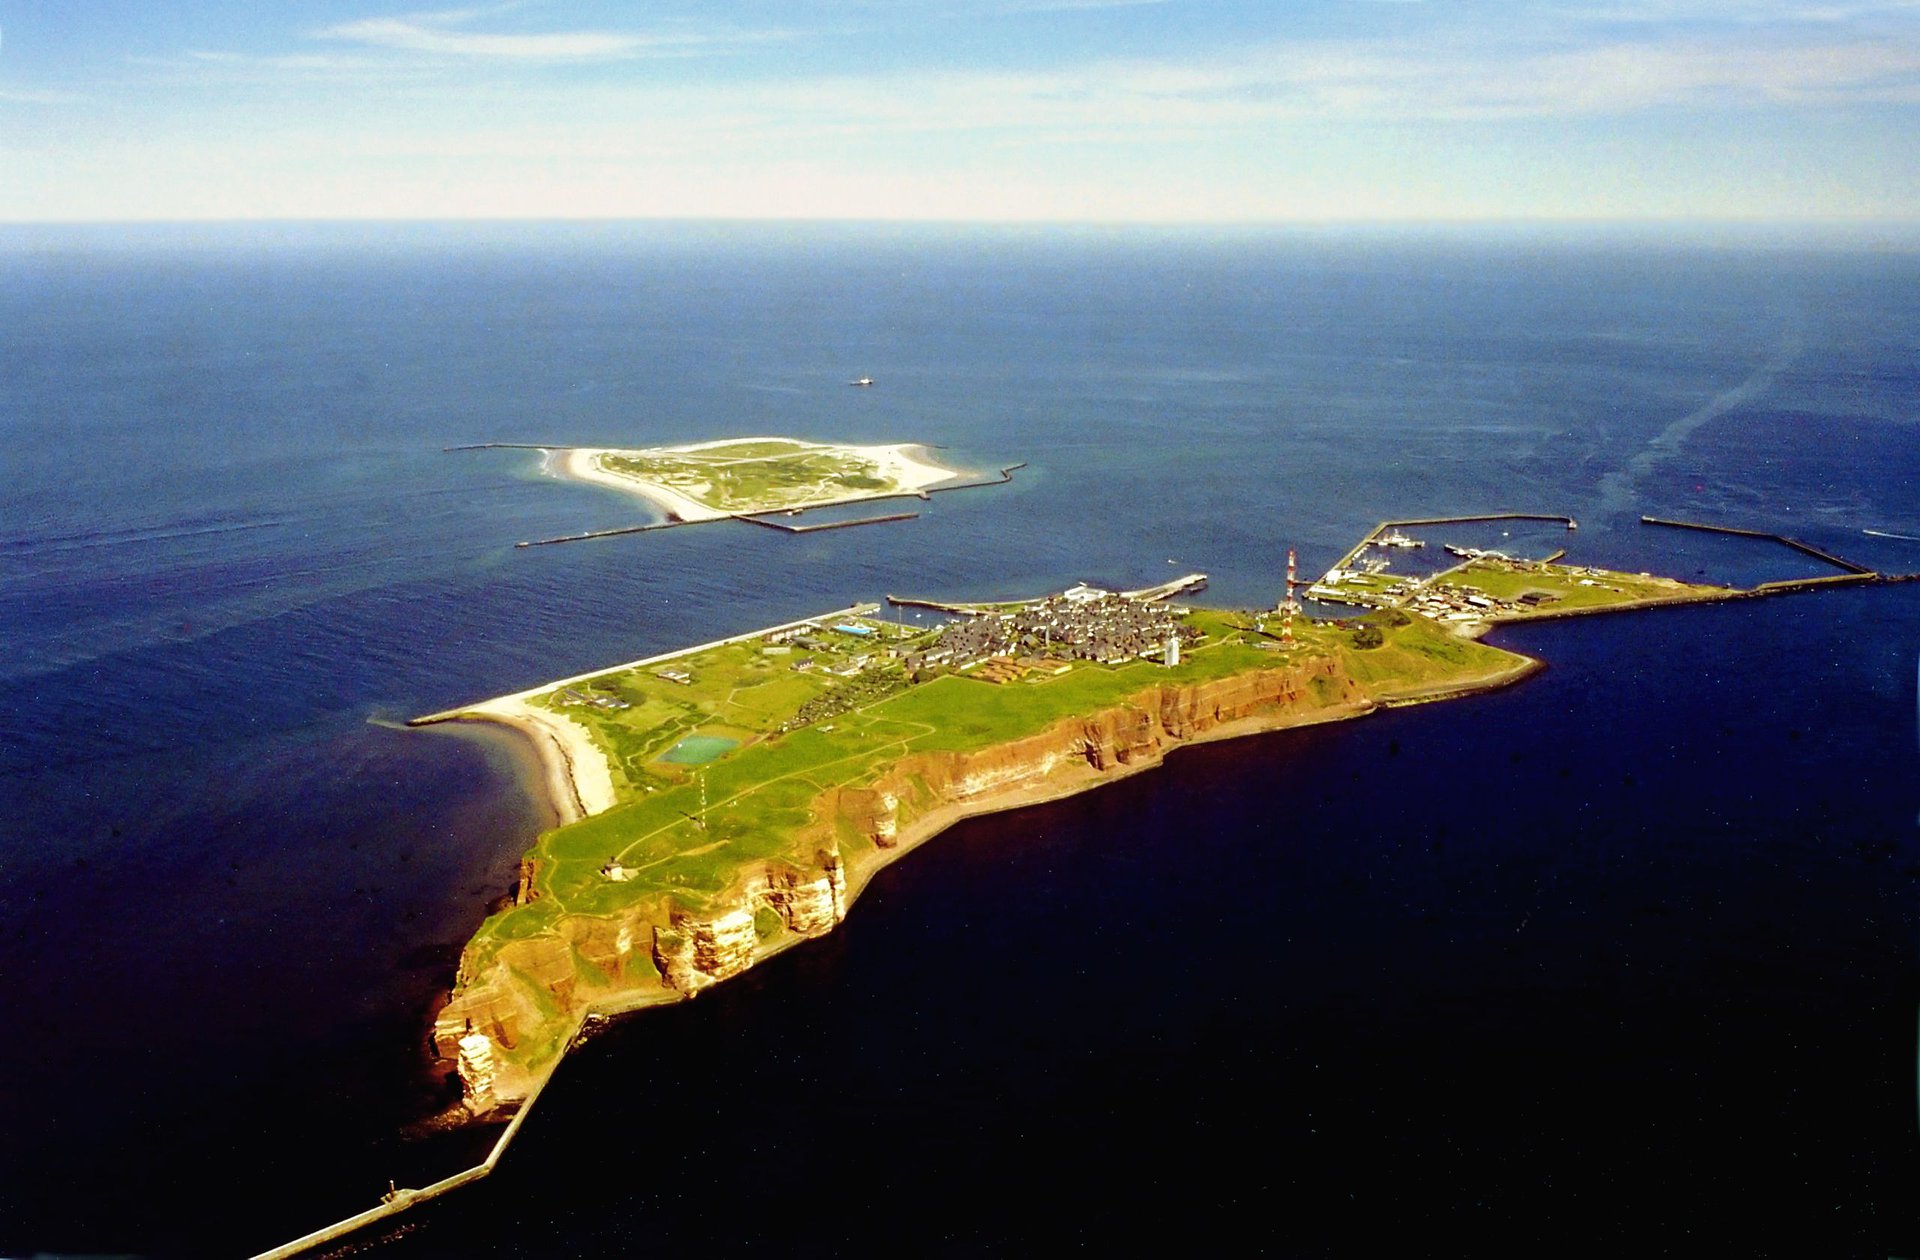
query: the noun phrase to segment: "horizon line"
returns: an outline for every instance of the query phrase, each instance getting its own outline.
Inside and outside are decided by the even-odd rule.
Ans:
[[[547,215],[203,216],[31,218],[0,217],[0,227],[455,224],[641,224],[645,223],[787,225],[1150,227],[1165,228],[1563,226],[1657,226],[1850,227],[1871,226],[1920,228],[1920,212],[1906,217],[1891,215],[1742,215],[1622,214],[1403,216],[1212,218],[1017,217],[694,214],[562,214]]]

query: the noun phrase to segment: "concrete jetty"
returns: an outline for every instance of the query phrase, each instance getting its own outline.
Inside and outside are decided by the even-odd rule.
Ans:
[[[398,1188],[383,1196],[380,1205],[326,1226],[254,1256],[250,1260],[284,1260],[338,1240],[396,1216],[409,1209],[490,1175],[516,1136],[554,1074],[551,1068],[533,1087],[481,1163],[421,1188]],[[565,1043],[568,1050],[578,1043],[587,1022],[606,1014],[590,1009],[574,1026]],[[564,1057],[564,1050],[555,1062]]]
[[[1865,575],[1876,573],[1870,568],[1845,559],[1814,545],[1780,534],[1741,528],[1642,515],[1640,519],[1642,524],[1734,536],[1774,542],[1852,574]]]
[[[1206,573],[1194,572],[1151,587],[1119,592],[1123,597],[1142,602],[1159,602],[1181,593],[1205,588],[1209,579]]]
[[[745,514],[732,518],[792,534],[799,534],[916,519],[920,514],[916,512],[907,512],[812,524],[792,524],[766,518],[765,514]]]
[[[534,540],[516,542],[516,548],[527,548],[624,535],[670,528],[689,523],[679,519],[598,530]]]

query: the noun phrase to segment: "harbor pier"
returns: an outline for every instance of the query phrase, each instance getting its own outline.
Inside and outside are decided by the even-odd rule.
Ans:
[[[1513,512],[1488,513],[1429,517],[1382,521],[1365,534],[1331,569],[1349,569],[1361,554],[1378,539],[1391,531],[1424,526],[1506,521],[1537,521],[1562,523],[1568,531],[1577,530],[1579,524],[1575,518],[1566,515]]]
[[[1641,515],[1641,524],[1741,537],[1772,542],[1784,546],[1853,575],[1877,575],[1876,570],[1845,559],[1809,543],[1781,534],[1742,528]],[[1799,581],[1812,581],[1821,579],[1802,579]]]

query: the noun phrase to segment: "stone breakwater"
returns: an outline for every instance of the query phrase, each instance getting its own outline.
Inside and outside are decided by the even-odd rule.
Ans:
[[[587,1015],[688,998],[786,947],[834,929],[869,878],[885,864],[962,818],[1065,796],[1158,764],[1169,750],[1182,744],[1357,716],[1398,697],[1371,693],[1329,658],[1198,683],[1150,687],[1099,713],[1062,720],[1035,734],[977,750],[917,752],[895,762],[870,783],[822,792],[787,858],[744,868],[736,884],[696,909],[666,894],[613,915],[563,915],[539,933],[483,951],[470,943],[450,999],[435,1020],[433,1039],[438,1055],[460,1074],[468,1110],[482,1113],[520,1102],[546,1077]],[[1525,663],[1458,689],[1472,690],[1512,681],[1534,667]],[[523,868],[516,899],[538,897],[532,865]]]

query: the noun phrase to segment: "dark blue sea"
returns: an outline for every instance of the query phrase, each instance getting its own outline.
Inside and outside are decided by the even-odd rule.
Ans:
[[[1740,583],[1819,571],[1791,551],[1641,526],[1642,512],[1785,532],[1886,570],[1920,570],[1920,253],[1911,240],[1577,228],[1215,230],[428,224],[0,229],[0,1254],[239,1255],[273,1245],[467,1163],[486,1133],[423,1139],[425,1027],[462,944],[548,817],[510,740],[395,728],[403,717],[887,593],[975,599],[1210,573],[1210,603],[1271,604],[1291,545],[1316,573],[1378,519],[1505,509],[1576,515],[1581,529],[1453,530],[1446,539]],[[1014,1254],[1165,1249],[1291,1254],[1613,1252],[1887,1255],[1920,1251],[1914,1033],[1920,1010],[1920,583],[1527,627],[1495,638],[1551,666],[1503,693],[1177,753],[1162,769],[1075,799],[962,824],[879,877],[842,929],[688,1005],[627,1020],[570,1058],[495,1176],[364,1240],[395,1256]],[[515,541],[646,520],[634,502],[547,476],[536,451],[443,452],[480,442],[646,445],[760,433],[937,444],[958,467],[1027,463],[1009,486],[936,497],[912,522],[794,537],[727,523],[533,550]]]

